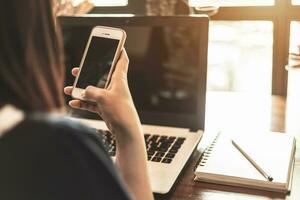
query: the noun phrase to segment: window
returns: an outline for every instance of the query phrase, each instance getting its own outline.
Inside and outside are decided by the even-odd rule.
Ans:
[[[100,13],[103,14],[129,14],[144,15],[145,13],[145,0],[89,0],[91,1],[95,4],[95,8],[90,12],[94,14]]]
[[[214,67],[214,62],[212,65],[212,56],[209,57],[208,76],[208,85],[210,90],[221,90],[227,88],[228,82],[231,84],[231,89],[229,86],[229,90],[234,91],[266,91],[266,89],[271,82],[272,86],[272,94],[287,96],[287,90],[288,74],[284,67],[288,64],[289,48],[290,26],[290,21],[299,20],[300,18],[300,7],[294,5],[300,5],[300,0],[258,0],[215,0],[214,2],[218,1],[220,6],[219,12],[215,15],[211,17],[213,23],[211,23],[211,29],[219,22],[224,22],[225,19],[228,23],[241,22],[246,22],[250,20],[254,20],[258,22],[268,21],[272,23],[272,28],[265,28],[273,31],[268,33],[269,37],[273,36],[272,45],[270,45],[270,41],[262,44],[264,45],[263,52],[266,55],[271,55],[271,57],[268,56],[258,57],[254,54],[249,54],[247,59],[257,63],[251,66],[256,66],[257,68],[247,75],[256,81],[246,86],[241,72],[244,69],[234,67],[230,67],[234,70],[230,73],[226,72],[230,68],[227,62],[219,63],[219,68]],[[212,42],[216,36],[210,34],[210,46],[218,44],[216,42]],[[262,81],[262,85],[257,84],[258,87],[254,90],[253,85],[257,81]],[[190,3],[205,2],[202,0],[190,0]],[[216,75],[222,77],[218,80],[219,85],[216,84]],[[226,57],[227,60],[231,59],[231,63],[235,63],[234,58]],[[228,45],[229,50],[237,46],[238,45]],[[272,70],[271,72],[268,66],[271,62]],[[262,79],[261,73],[269,73],[264,75],[263,81]],[[250,41],[254,45],[255,41]],[[260,74],[258,79],[256,74]],[[238,25],[235,29],[239,29]],[[223,42],[219,41],[219,45]],[[238,51],[243,51],[242,48]],[[225,73],[229,74],[226,77]]]
[[[300,0],[292,0],[292,4],[295,5],[300,5]]]
[[[290,43],[290,50],[289,48],[290,53],[299,53],[300,41],[300,21],[293,21],[291,22],[291,26]]]
[[[290,46],[290,50],[289,48],[290,53],[297,54],[299,54],[300,52],[300,21],[292,21],[291,23],[291,27]],[[291,95],[300,95],[300,69],[298,68],[294,68],[296,69],[289,69],[288,78],[288,94]],[[295,61],[290,61],[290,65],[298,65],[300,62],[299,60],[293,60]]]
[[[238,91],[271,94],[272,72],[273,27],[273,23],[269,21],[212,21],[210,24],[208,67],[208,90],[217,91]]]
[[[274,0],[189,0],[189,4],[192,6],[196,6],[211,5],[216,5],[228,7],[229,6],[263,6],[274,5]]]
[[[114,6],[124,6],[128,5],[128,0],[92,0],[92,1],[95,5],[96,6],[111,6],[109,7]]]

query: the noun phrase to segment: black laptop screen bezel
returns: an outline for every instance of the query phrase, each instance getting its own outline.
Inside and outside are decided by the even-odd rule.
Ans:
[[[188,24],[199,28],[199,53],[198,66],[199,82],[194,84],[199,84],[196,111],[192,114],[182,114],[142,111],[138,113],[143,124],[159,125],[164,126],[173,126],[177,127],[188,128],[193,131],[199,130],[204,130],[205,120],[206,89],[207,71],[207,60],[208,38],[208,27],[209,22],[208,17],[204,15],[190,16],[125,16],[120,15],[116,16],[94,15],[83,15],[81,16],[70,16],[58,17],[58,23],[64,28],[80,26],[84,27],[88,26],[91,28],[98,25],[115,27],[130,26],[153,26],[157,25],[162,26],[179,26]]]

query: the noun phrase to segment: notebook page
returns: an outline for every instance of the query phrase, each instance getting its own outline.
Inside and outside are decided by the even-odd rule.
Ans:
[[[262,134],[259,138],[253,137],[238,138],[235,140],[241,147],[258,165],[262,167],[264,171],[271,175],[274,179],[273,182],[286,183],[289,181],[288,173],[289,174],[290,163],[292,160],[293,138],[288,135],[280,133],[275,133],[271,134]]]
[[[259,135],[235,138],[234,139],[244,151],[264,169],[267,173],[271,174],[274,179],[273,183],[287,183],[288,179],[288,174],[291,157],[291,153],[293,145],[293,139],[289,136],[281,134],[276,134],[263,134]],[[241,177],[247,179],[251,179],[259,181],[266,181],[265,177],[261,175],[258,171],[231,143],[231,137],[221,133],[210,155],[205,162],[204,166],[198,166],[196,173],[204,173],[211,174],[212,178],[215,175],[222,175],[236,177]]]

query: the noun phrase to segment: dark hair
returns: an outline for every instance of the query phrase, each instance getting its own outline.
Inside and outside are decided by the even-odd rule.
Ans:
[[[60,38],[57,33],[59,32],[55,26],[55,19],[53,15],[51,0],[11,0],[4,1],[0,7],[0,28],[1,26],[0,36],[0,103],[4,104],[8,103],[26,111],[50,111],[58,108],[64,105],[63,91],[64,79],[63,52]]]

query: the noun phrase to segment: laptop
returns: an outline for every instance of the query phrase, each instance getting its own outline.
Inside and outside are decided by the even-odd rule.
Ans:
[[[87,41],[92,28],[97,25],[109,26],[122,28],[127,34],[127,39],[125,45],[130,61],[128,76],[128,81],[135,105],[139,114],[143,128],[148,157],[148,163],[151,185],[154,193],[166,194],[170,191],[200,140],[204,131],[205,111],[207,64],[208,30],[208,17],[203,15],[193,16],[176,16],[172,17],[120,15],[86,15],[74,17],[60,17],[59,22],[62,28],[65,51],[65,62],[67,69],[66,85],[72,84],[74,80],[69,74],[71,68],[79,65]],[[110,155],[114,158],[115,153],[114,138],[109,132],[104,122],[99,120],[99,116],[83,111],[70,110],[71,115],[83,123],[96,129],[99,134],[104,134],[105,143]]]

